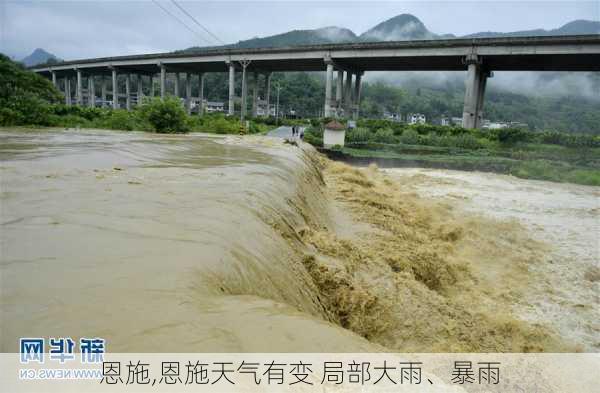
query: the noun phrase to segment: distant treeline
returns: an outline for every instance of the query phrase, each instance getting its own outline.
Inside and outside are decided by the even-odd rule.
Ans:
[[[486,94],[484,116],[492,121],[507,121],[525,123],[532,130],[538,131],[547,130],[600,135],[600,100],[596,101],[577,96],[563,96],[554,98],[527,96],[497,89],[489,89]],[[439,122],[442,116],[462,116],[464,97],[464,84],[458,80],[441,84],[438,88],[430,84],[419,87],[410,82],[404,89],[382,82],[362,83],[360,116],[370,118],[383,118],[384,113],[396,113],[405,116],[410,113],[423,113],[429,123]],[[324,79],[322,74],[294,72],[295,73],[273,73],[270,104],[275,104],[277,93],[275,86],[280,86],[280,103],[281,113],[288,113],[292,109],[300,117],[318,117],[323,112]],[[212,73],[207,75],[205,83],[205,96],[210,100],[227,101],[228,91],[227,76],[223,73]],[[241,90],[239,78],[237,78],[238,88],[237,92]],[[263,95],[264,91],[260,90],[259,97]],[[264,81],[260,78],[261,88]]]

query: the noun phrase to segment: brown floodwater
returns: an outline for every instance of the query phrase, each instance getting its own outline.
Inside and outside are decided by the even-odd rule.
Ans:
[[[545,250],[528,263],[523,295],[515,301],[513,309],[518,316],[533,323],[544,323],[550,325],[563,337],[579,345],[586,351],[598,352],[600,348],[600,187],[520,179],[511,176],[486,173],[431,169],[417,169],[399,168],[384,171],[406,189],[417,193],[424,198],[432,198],[451,205],[462,214],[475,214],[497,221],[524,227],[531,239],[540,242]],[[497,257],[492,254],[481,260],[481,269],[495,269],[491,261]],[[506,253],[515,247],[515,243],[502,245]]]
[[[598,188],[535,182],[471,173],[391,171],[391,177],[374,168],[354,169],[319,158],[309,145],[294,146],[274,137],[221,137],[196,134],[171,136],[98,130],[4,130],[0,131],[0,350],[16,353],[19,337],[104,337],[110,352],[290,352],[458,351],[503,352],[570,350],[572,343],[586,350],[598,351],[597,301],[598,227]]]
[[[0,132],[1,302],[1,351],[17,352],[19,337],[104,337],[110,352],[311,351],[365,351],[372,348],[366,340],[328,321],[308,275],[297,262],[297,252],[283,239],[275,225],[301,226],[307,213],[326,222],[325,203],[317,185],[306,175],[308,168],[298,148],[270,138],[221,138],[198,135],[171,136],[103,131],[4,131]],[[301,200],[311,206],[297,209]]]

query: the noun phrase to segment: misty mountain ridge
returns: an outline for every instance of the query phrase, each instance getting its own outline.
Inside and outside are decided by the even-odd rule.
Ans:
[[[57,63],[63,60],[58,58],[54,55],[48,52],[41,48],[36,48],[30,55],[25,57],[21,61],[25,66],[29,67],[41,64],[51,63],[53,62]]]
[[[600,34],[600,22],[596,21],[582,20],[576,20],[566,24],[559,28],[548,30],[541,29],[527,30],[506,33],[496,32],[481,32],[463,36],[463,38],[473,38],[496,37],[508,37],[531,36],[545,36],[568,35]]]
[[[439,37],[428,30],[422,22],[415,16],[408,14],[401,14],[385,21],[375,26],[359,36],[359,40],[364,42],[383,41],[421,40],[422,39],[435,39]]]
[[[227,45],[227,47],[240,48],[252,48],[261,47],[267,44],[271,47],[320,44],[333,43],[352,42],[357,41],[357,36],[350,30],[333,26],[309,30],[296,30],[263,38],[256,37],[248,40],[240,41],[237,44]]]
[[[260,48],[339,43],[419,40],[459,38],[514,37],[523,36],[576,35],[600,34],[600,21],[576,20],[568,23],[558,28],[549,30],[539,29],[508,32],[480,32],[462,36],[456,36],[452,34],[436,34],[429,30],[420,19],[410,14],[400,14],[378,24],[360,35],[356,35],[352,30],[346,28],[333,26],[318,29],[296,30],[271,36],[254,38],[225,46],[229,48]],[[194,47],[183,50],[191,52],[206,49],[199,47]]]

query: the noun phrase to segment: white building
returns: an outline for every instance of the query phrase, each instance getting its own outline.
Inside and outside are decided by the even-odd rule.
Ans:
[[[507,128],[510,126],[509,123],[503,122],[492,122],[488,119],[484,119],[482,123],[481,128],[486,129],[498,129]]]
[[[225,106],[224,102],[210,101],[206,101],[204,105],[206,113],[210,113],[219,112],[224,112],[224,108]]]
[[[451,120],[451,124],[453,125],[462,127],[463,125],[463,121],[462,117],[452,117]]]
[[[424,124],[426,123],[426,119],[425,115],[418,113],[414,113],[416,114],[410,114],[408,117],[408,123],[411,124]]]
[[[334,120],[325,125],[324,129],[323,142],[324,147],[329,148],[337,145],[344,146],[345,138],[345,127],[340,123]]]
[[[393,121],[398,122],[400,122],[402,119],[401,114],[386,112],[385,111],[383,115],[384,119]]]

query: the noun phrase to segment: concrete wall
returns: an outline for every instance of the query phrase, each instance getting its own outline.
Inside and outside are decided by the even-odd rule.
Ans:
[[[337,145],[344,146],[345,136],[345,130],[335,130],[325,129],[324,133],[323,140],[324,147],[331,147]]]

